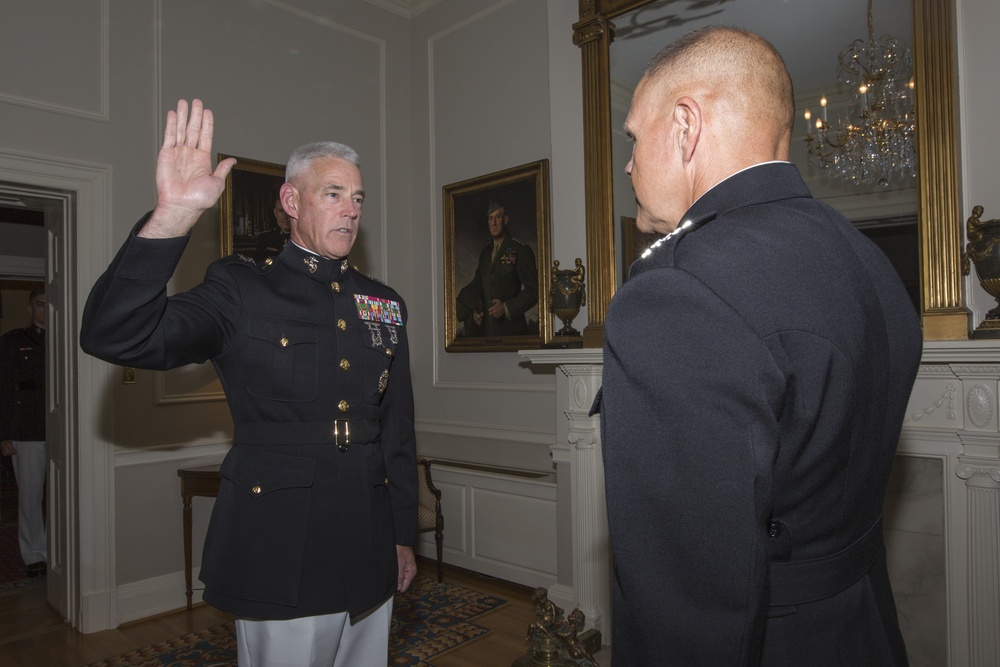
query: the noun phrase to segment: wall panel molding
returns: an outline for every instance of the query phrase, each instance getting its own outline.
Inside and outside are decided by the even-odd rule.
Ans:
[[[380,231],[378,254],[382,278],[389,283],[388,268],[388,177],[387,121],[386,41],[376,35],[352,28],[327,17],[309,12],[279,0],[259,0],[259,4],[264,4],[332,30],[369,42],[378,48],[379,90],[379,101],[378,106],[380,170],[378,176],[381,184],[379,201],[382,215],[377,224]],[[156,118],[154,123],[157,153],[159,148],[167,107],[164,103],[173,108],[173,100],[165,101],[163,94],[163,16],[164,0],[155,0],[155,27],[154,50],[155,94],[154,107]],[[288,154],[297,146],[287,146]],[[366,224],[372,224],[370,218]]]
[[[50,102],[40,99],[19,95],[0,92],[0,101],[20,106],[44,111],[66,116],[77,117],[104,122],[110,122],[110,0],[98,0],[99,4],[98,9],[100,13],[100,34],[99,38],[100,60],[97,82],[99,88],[98,109],[88,109]]]
[[[444,287],[443,262],[443,242],[441,189],[444,184],[438,184],[437,165],[437,142],[435,104],[435,46],[440,40],[462,29],[480,21],[497,11],[511,4],[517,0],[501,0],[495,4],[451,24],[427,38],[427,78],[428,156],[427,171],[430,208],[427,218],[431,221],[431,251],[430,262],[433,291],[431,300],[433,349],[432,366],[432,387],[454,389],[507,389],[521,391],[534,391],[534,385],[494,383],[465,383],[440,380],[441,355],[444,351],[444,313],[447,306],[443,303]],[[540,272],[549,267],[539,267]]]
[[[520,428],[509,426],[477,424],[466,422],[446,420],[416,420],[415,428],[418,433],[433,435],[443,435],[456,436],[474,439],[483,439],[499,441],[517,442],[538,445],[551,446],[554,441],[555,433],[553,429],[538,429]]]
[[[115,450],[114,459],[114,465],[115,469],[153,465],[172,462],[194,465],[191,461],[195,459],[221,459],[229,451],[231,444],[230,440],[220,441],[217,437],[193,440],[183,443],[174,443],[147,448],[141,450],[119,447]],[[203,465],[208,465],[207,460]]]

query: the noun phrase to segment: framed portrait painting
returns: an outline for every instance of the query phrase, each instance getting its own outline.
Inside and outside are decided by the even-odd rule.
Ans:
[[[539,348],[552,338],[552,322],[550,314],[550,240],[551,234],[548,161],[542,160],[443,186],[445,320],[446,352],[487,352]]]
[[[217,157],[219,161],[232,157],[238,161],[227,177],[224,191],[219,203],[220,209],[220,248],[222,257],[234,254],[241,254],[263,260],[267,254],[274,252],[272,236],[280,239],[281,230],[279,216],[284,217],[277,202],[285,176],[284,165],[219,153]]]

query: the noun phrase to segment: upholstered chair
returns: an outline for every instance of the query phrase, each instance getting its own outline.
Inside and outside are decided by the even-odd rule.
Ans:
[[[437,582],[443,582],[443,533],[444,521],[441,508],[441,491],[434,486],[431,473],[431,461],[426,459],[420,459],[417,466],[418,472],[418,531],[423,532],[433,530],[435,534],[437,562]]]

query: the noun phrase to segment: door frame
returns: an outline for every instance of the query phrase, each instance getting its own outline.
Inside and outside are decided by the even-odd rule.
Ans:
[[[113,406],[105,405],[114,367],[81,352],[79,345],[79,331],[83,307],[91,287],[109,263],[111,166],[107,165],[0,149],[0,181],[32,192],[33,196],[47,196],[65,201],[65,214],[46,221],[47,241],[46,282],[54,285],[59,293],[47,296],[61,305],[60,325],[49,333],[50,359],[60,360],[60,372],[52,376],[58,385],[48,392],[60,400],[61,437],[49,459],[63,465],[57,488],[50,490],[50,498],[58,498],[63,507],[49,509],[52,516],[59,517],[64,525],[51,525],[49,531],[60,531],[53,543],[66,553],[50,554],[50,568],[58,566],[48,590],[50,603],[63,614],[67,623],[84,634],[117,627],[118,621],[115,571],[114,498],[114,450],[110,440]]]

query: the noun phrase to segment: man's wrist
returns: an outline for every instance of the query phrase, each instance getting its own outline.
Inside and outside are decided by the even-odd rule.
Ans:
[[[141,238],[158,239],[186,236],[197,222],[203,212],[180,207],[162,207],[158,206],[153,212],[150,217],[136,235]]]

